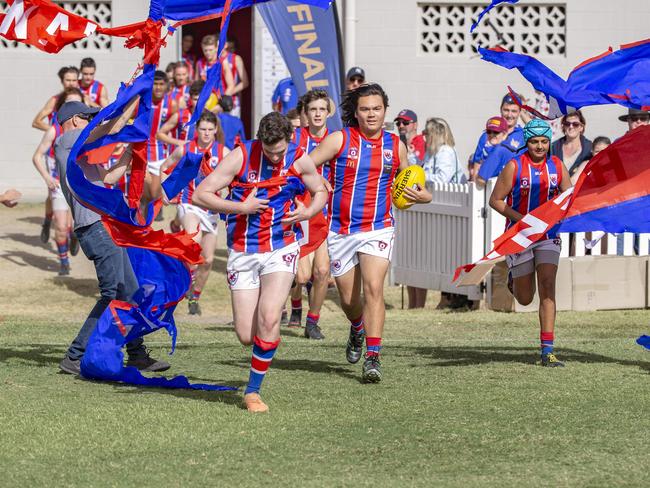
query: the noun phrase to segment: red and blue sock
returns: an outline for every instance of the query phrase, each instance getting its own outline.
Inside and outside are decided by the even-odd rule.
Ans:
[[[68,244],[68,240],[63,241],[65,242],[56,242],[57,250],[60,262],[63,265],[68,265],[69,263],[68,250],[69,248]]]
[[[249,381],[244,394],[255,393],[259,393],[265,375],[268,370],[275,353],[280,343],[280,339],[272,342],[263,341],[258,336],[254,337]]]
[[[294,311],[302,313],[302,299],[300,298],[298,299],[291,299],[292,312]],[[300,285],[295,285],[298,286]]]
[[[368,356],[379,356],[382,347],[381,343],[382,341],[382,337],[370,337],[366,336],[366,347]]]
[[[540,332],[541,351],[541,355],[552,354],[554,349],[554,332]]]
[[[202,292],[202,290],[194,288],[192,291],[191,299],[194,300],[199,300]]]
[[[352,331],[356,334],[360,334],[364,333],[364,328],[363,315],[358,318],[350,321]]]
[[[309,312],[306,319],[308,325],[312,325],[314,326],[318,325],[320,315]]]

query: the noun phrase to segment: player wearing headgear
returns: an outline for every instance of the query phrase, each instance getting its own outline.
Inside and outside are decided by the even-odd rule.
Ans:
[[[289,121],[279,113],[273,112],[263,117],[260,122],[256,140],[243,143],[233,150],[199,186],[194,195],[195,204],[226,215],[229,254],[227,266],[227,276],[231,291],[235,330],[242,345],[253,345],[250,375],[244,397],[246,407],[253,412],[266,412],[268,408],[259,395],[262,381],[280,342],[280,315],[294,278],[299,251],[298,242],[301,232],[298,222],[309,219],[321,211],[328,197],[321,178],[312,162],[299,147],[290,142],[293,131]],[[293,199],[304,191],[305,187],[313,194],[311,204],[307,207]],[[217,193],[227,187],[231,190],[229,197],[224,200]]]
[[[507,218],[506,229],[521,220],[523,216],[571,187],[571,181],[567,170],[561,160],[554,156],[550,156],[551,127],[547,122],[535,119],[530,121],[524,128],[524,135],[526,151],[508,162],[498,177],[489,201],[491,207]],[[554,356],[554,331],[556,311],[555,296],[555,285],[561,247],[561,240],[551,233],[521,253],[506,256],[509,272],[509,287],[518,302],[526,306],[534,300],[536,278],[540,302],[539,309],[541,353],[541,365],[550,367],[565,366]]]
[[[392,254],[394,231],[391,197],[391,187],[398,170],[408,167],[407,149],[398,136],[382,130],[389,98],[379,84],[366,84],[345,93],[341,104],[342,118],[346,128],[328,135],[309,155],[317,166],[330,162],[330,181],[334,189],[329,201],[330,232],[327,240],[332,274],[336,280],[342,308],[352,325],[345,355],[351,364],[360,360],[365,333],[367,350],[361,378],[366,382],[377,382],[381,380],[381,374],[379,357],[385,317],[385,305],[383,295],[384,282]],[[426,189],[406,187],[405,195],[416,203],[428,203],[433,197]],[[364,300],[360,299],[362,285]]]
[[[107,91],[103,83],[100,82],[95,79],[96,67],[96,62],[90,57],[82,59],[80,66],[80,75],[79,86],[85,97],[85,103],[90,106],[101,107],[106,107],[109,103]]]
[[[320,311],[327,293],[329,278],[329,258],[327,250],[327,244],[325,240],[311,255],[301,256],[296,277],[296,283],[291,292],[291,315],[289,321],[289,326],[300,326],[302,322],[302,288],[312,278],[312,284],[309,296],[309,311],[307,315],[304,334],[306,338],[317,339],[325,339],[319,326]],[[327,119],[334,111],[333,104],[326,91],[319,89],[313,89],[302,96],[301,100],[304,113],[308,123],[307,127],[297,128],[294,132],[293,142],[302,148],[306,153],[310,153],[328,135],[327,124]],[[307,234],[309,239],[313,239],[314,228],[318,223],[315,218],[303,224],[303,229],[308,228]],[[325,180],[329,180],[329,165],[325,164],[317,169]],[[324,208],[325,215],[328,210]]]
[[[60,179],[54,156],[54,142],[62,133],[62,128],[55,119],[52,125],[44,134],[32,158],[32,162],[44,181],[49,191],[48,196],[52,206],[52,219],[54,223],[55,235],[55,241],[60,264],[59,276],[65,276],[70,274],[70,264],[68,252],[76,256],[79,249],[78,241],[71,232],[72,226],[72,215],[60,186]],[[64,103],[74,101],[83,102],[83,96],[78,88],[67,88],[58,97],[54,108],[56,112]]]
[[[216,115],[208,111],[204,111],[196,124],[196,137],[187,144],[179,145],[167,159],[163,165],[163,169],[177,164],[186,152],[201,154],[209,153],[211,157],[203,161],[197,175],[179,195],[178,209],[183,228],[190,234],[195,233],[194,240],[201,245],[204,262],[193,270],[193,278],[189,298],[188,306],[190,315],[201,314],[199,300],[209,276],[217,243],[217,229],[218,217],[215,213],[196,204],[193,199],[196,189],[203,180],[215,169],[217,165],[230,151],[223,145],[223,133]]]

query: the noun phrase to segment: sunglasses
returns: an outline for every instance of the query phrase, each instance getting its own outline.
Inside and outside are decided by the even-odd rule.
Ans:
[[[411,124],[413,122],[409,121],[403,120],[402,119],[398,119],[395,123],[396,126],[407,126]]]
[[[502,133],[498,131],[495,131],[487,130],[486,133],[488,137],[493,137],[498,135]]]
[[[628,120],[631,122],[646,122],[650,121],[650,116],[646,116],[640,115],[642,116],[630,116]]]
[[[574,128],[578,128],[582,127],[582,123],[578,122],[565,122],[563,125],[563,126],[568,128],[572,127]]]
[[[351,82],[363,83],[364,81],[364,79],[360,77],[353,77],[348,80]]]

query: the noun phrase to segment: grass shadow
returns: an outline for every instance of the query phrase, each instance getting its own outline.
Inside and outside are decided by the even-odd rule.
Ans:
[[[1,257],[15,265],[23,267],[31,267],[46,271],[53,271],[58,269],[59,263],[56,259],[43,256],[36,255],[22,251],[13,251],[1,255]]]
[[[334,364],[326,361],[307,359],[292,359],[274,358],[271,367],[273,369],[292,371],[304,371],[313,373],[330,374],[335,374],[346,379],[350,379],[358,382],[362,382],[360,376],[341,366],[337,363]],[[241,359],[242,360],[227,360],[217,361],[217,363],[229,366],[246,367],[249,365],[249,361]]]
[[[45,247],[49,248],[49,243],[45,244],[41,242],[39,235],[29,235],[21,233],[11,233],[5,235],[5,237],[14,241],[27,245],[34,247],[39,247],[41,248]]]
[[[17,221],[23,222],[40,226],[43,224],[44,219],[44,215],[42,216],[29,216],[18,218]]]
[[[68,276],[64,278],[53,278],[52,281],[56,286],[65,288],[75,293],[80,296],[97,299],[100,297],[97,279],[93,279],[73,278]]]
[[[4,347],[0,348],[0,363],[5,363],[12,359],[16,359],[29,362],[41,367],[51,367],[58,364],[62,360],[67,348],[64,346],[38,345],[27,345],[17,348]]]
[[[400,357],[411,357],[415,355],[435,360],[430,366],[442,367],[472,366],[493,363],[512,363],[533,364],[538,361],[539,349],[532,347],[502,347],[498,348],[490,347],[475,347],[457,346],[441,347],[429,346],[423,347],[391,346],[392,355]],[[638,367],[645,371],[650,372],[650,361],[626,360],[580,350],[561,348],[560,353],[561,361],[591,364],[618,364],[624,366]]]

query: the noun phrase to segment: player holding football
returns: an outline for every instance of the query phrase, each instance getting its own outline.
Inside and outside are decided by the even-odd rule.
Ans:
[[[365,383],[381,381],[380,354],[385,317],[384,284],[392,253],[394,234],[394,224],[391,201],[391,187],[397,171],[408,167],[407,149],[398,136],[382,130],[389,98],[379,84],[366,84],[344,93],[341,108],[345,129],[329,134],[310,155],[317,167],[330,162],[330,181],[334,189],[329,202],[330,232],[328,238],[328,249],[331,262],[331,271],[336,280],[342,308],[351,324],[346,356],[349,363],[357,363],[361,357],[364,335],[366,339],[366,354],[361,377]],[[405,188],[405,196],[416,203],[429,203],[433,197],[425,188]],[[364,299],[360,298],[362,286]]]
[[[491,207],[507,218],[506,229],[510,228],[526,214],[570,188],[571,184],[568,172],[561,160],[554,156],[550,156],[550,142],[552,138],[552,128],[547,122],[535,119],[526,124],[524,131],[524,138],[527,150],[507,163],[499,175],[489,201]],[[547,235],[545,239],[539,241],[523,252],[506,256],[509,272],[509,287],[517,301],[523,305],[528,305],[534,300],[536,280],[540,299],[539,311],[541,352],[541,365],[547,367],[561,367],[565,365],[554,356],[554,330],[556,313],[555,292],[555,283],[561,248],[561,241],[553,235]]]
[[[262,382],[280,342],[280,317],[294,278],[299,251],[300,221],[308,220],[321,211],[327,199],[327,193],[322,180],[311,160],[300,148],[290,142],[293,132],[289,119],[274,111],[261,119],[256,140],[245,142],[236,147],[197,188],[193,198],[194,204],[226,215],[229,254],[227,266],[227,275],[231,292],[235,331],[242,344],[253,345],[250,375],[244,396],[245,405],[250,412],[267,412],[268,408],[259,395]],[[313,196],[308,208],[300,202],[294,203],[294,198],[304,192],[305,186]],[[228,199],[221,199],[216,193],[227,187],[231,190]]]

